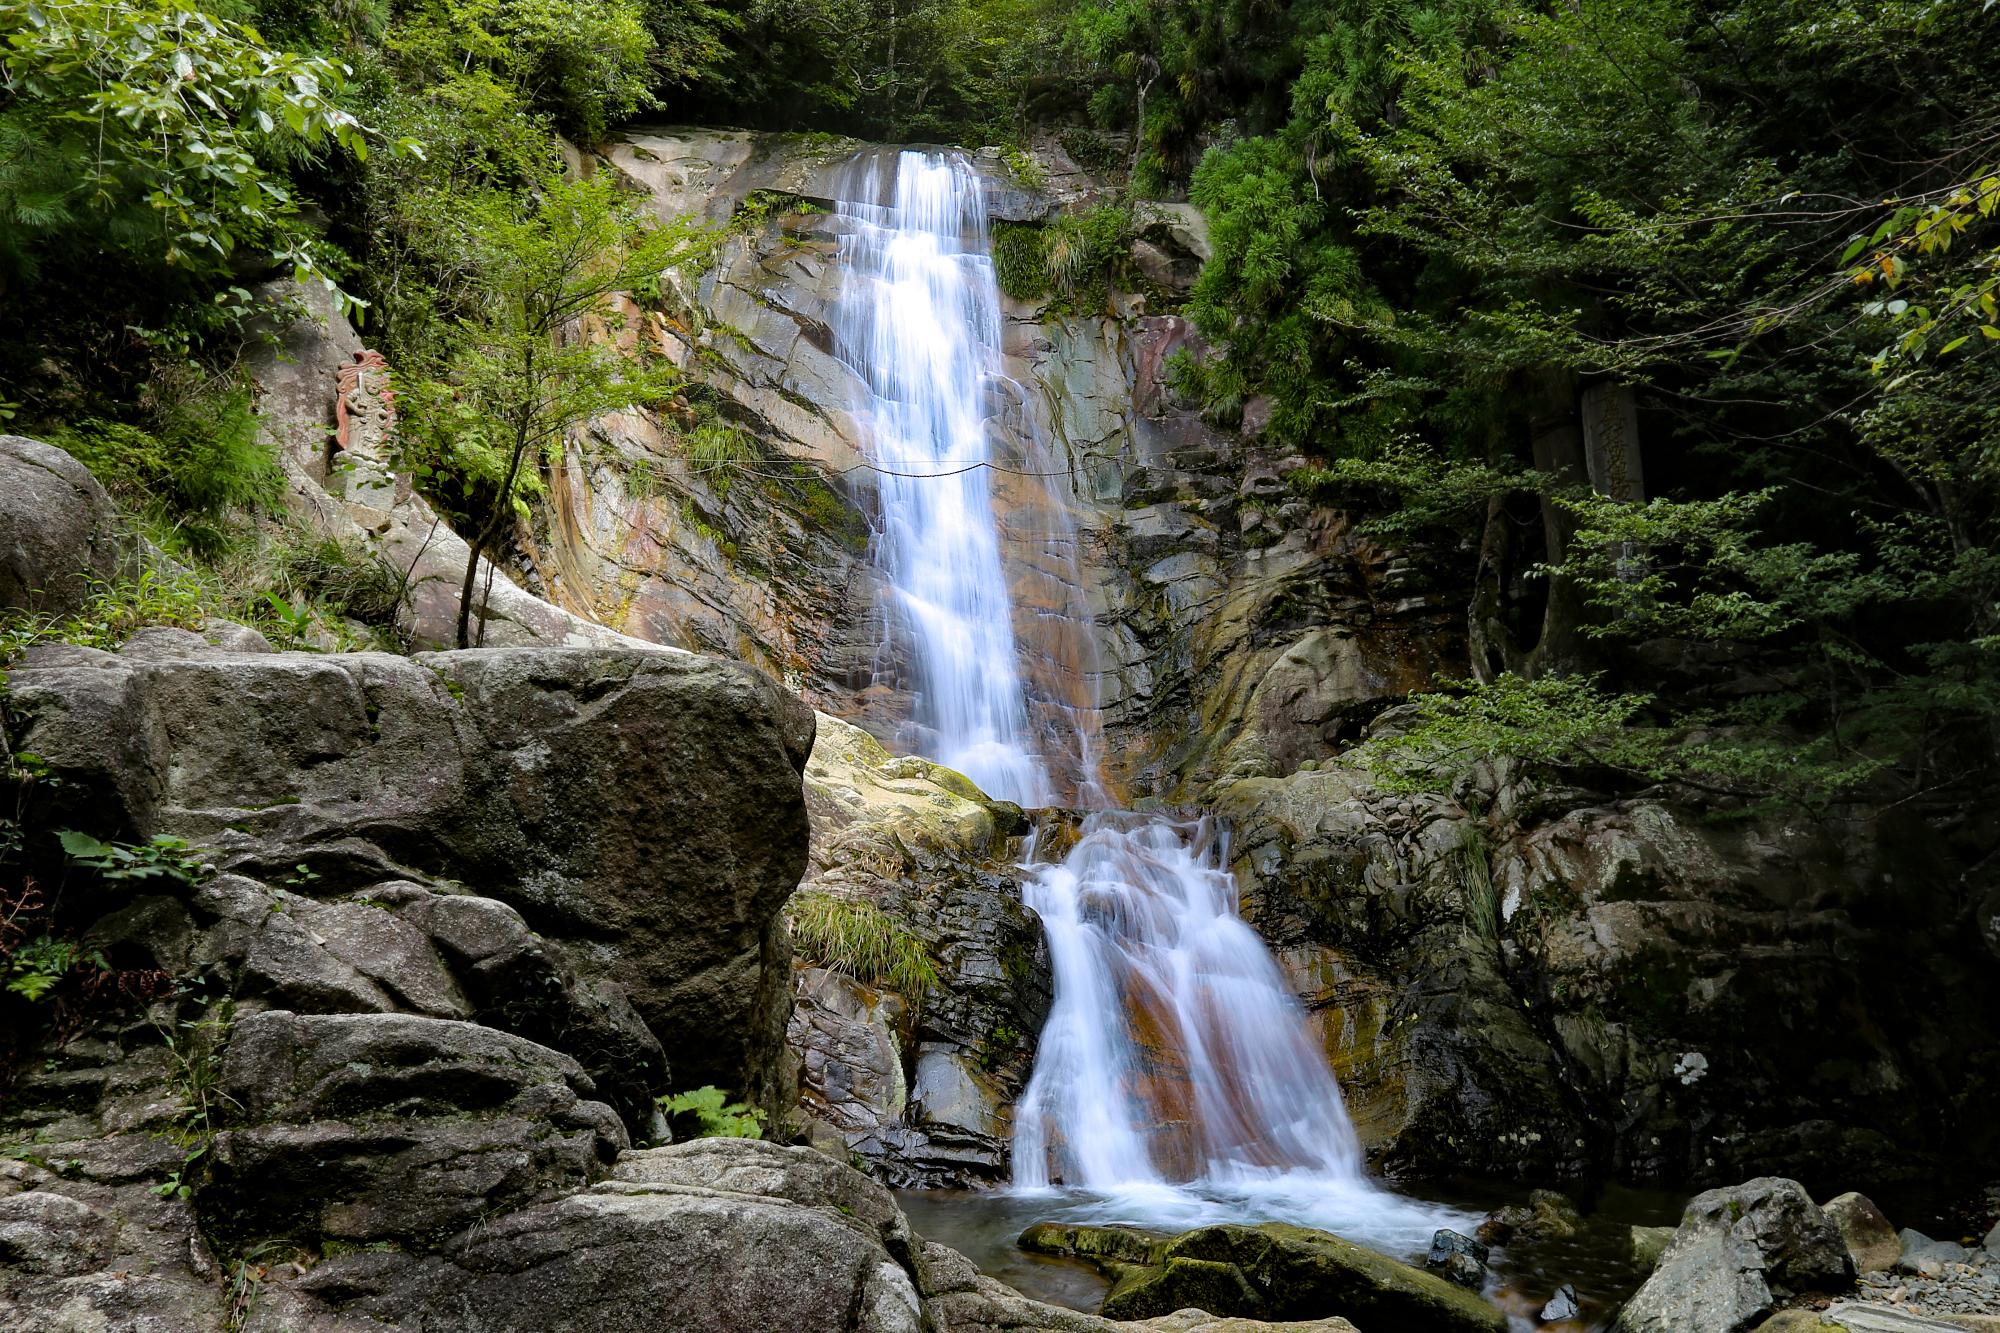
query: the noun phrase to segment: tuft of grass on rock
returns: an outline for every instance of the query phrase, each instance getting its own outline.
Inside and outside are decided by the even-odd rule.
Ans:
[[[942,983],[941,975],[923,940],[874,904],[818,891],[807,891],[793,896],[786,909],[796,954],[810,963],[847,974],[858,981],[895,990],[914,1001]]]

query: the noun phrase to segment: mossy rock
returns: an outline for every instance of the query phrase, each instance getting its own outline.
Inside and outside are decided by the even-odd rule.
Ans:
[[[1159,1264],[1165,1246],[1171,1242],[1171,1237],[1131,1227],[1112,1225],[1102,1226],[1038,1223],[1028,1228],[1016,1242],[1020,1248],[1036,1253],[1081,1259],[1102,1266],[1115,1264],[1149,1266]]]
[[[1105,1297],[1099,1313],[1110,1319],[1143,1319],[1188,1308],[1252,1317],[1263,1313],[1264,1300],[1234,1264],[1173,1256],[1160,1265],[1129,1269]]]
[[[1192,1305],[1221,1316],[1252,1316],[1268,1320],[1310,1320],[1342,1315],[1363,1328],[1393,1329],[1400,1333],[1506,1333],[1504,1315],[1478,1295],[1411,1266],[1325,1232],[1279,1223],[1256,1225],[1216,1225],[1165,1238],[1132,1228],[1041,1224],[1023,1233],[1022,1248],[1088,1260],[1117,1280],[1102,1309],[1107,1317],[1132,1320],[1161,1316]]]
[[[1480,1296],[1423,1271],[1326,1232],[1279,1223],[1267,1223],[1255,1227],[1226,1225],[1198,1229],[1176,1238],[1164,1251],[1165,1258],[1197,1258],[1234,1264],[1265,1300],[1264,1318],[1306,1319],[1335,1314],[1350,1318],[1362,1327],[1394,1328],[1409,1333],[1505,1333],[1504,1315]]]

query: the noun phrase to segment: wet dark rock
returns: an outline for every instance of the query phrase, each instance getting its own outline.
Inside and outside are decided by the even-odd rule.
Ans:
[[[1977,1052],[1989,1048],[2000,974],[1972,962],[1946,908],[1895,931],[1878,924],[1909,915],[1879,867],[1936,859],[1936,845],[1912,845],[1891,818],[1816,827],[1803,821],[1714,823],[1694,809],[1648,800],[1605,802],[1510,781],[1498,770],[1474,778],[1461,799],[1382,792],[1367,774],[1336,760],[1278,778],[1242,778],[1215,787],[1216,805],[1235,825],[1234,858],[1246,917],[1275,945],[1305,1003],[1326,1014],[1325,1045],[1364,1144],[1385,1169],[1554,1179],[1595,1177],[1704,1182],[1782,1172],[1830,1194],[1861,1178],[1885,1207],[1936,1194],[1953,1161],[2000,1154],[2000,1123],[1978,1110],[1991,1088]],[[1936,958],[1955,980],[1949,988],[1908,984]],[[1842,1005],[1869,1016],[1861,1025],[1817,1021]],[[1848,1077],[1858,1059],[1882,1078]],[[1896,884],[1933,873],[1898,868]],[[1878,983],[1855,988],[1858,966]],[[1958,873],[1936,864],[1938,883]]]
[[[1574,1235],[1581,1222],[1581,1217],[1573,1202],[1558,1191],[1538,1189],[1530,1192],[1529,1204],[1523,1205],[1504,1205],[1490,1213],[1478,1228],[1479,1239],[1487,1243],[1504,1245],[1519,1240],[1539,1241],[1564,1238]]]
[[[1483,1286],[1489,1254],[1487,1245],[1450,1229],[1440,1229],[1433,1237],[1425,1263],[1425,1267],[1457,1285],[1477,1291]]]
[[[435,1243],[486,1215],[580,1186],[603,1174],[628,1141],[622,1124],[575,1061],[551,1049],[476,1024],[404,1014],[304,1015],[271,1010],[242,1019],[228,1044],[221,1086],[241,1123],[220,1135],[215,1143],[216,1180],[201,1197],[217,1228],[246,1239],[326,1237],[348,1242]]]

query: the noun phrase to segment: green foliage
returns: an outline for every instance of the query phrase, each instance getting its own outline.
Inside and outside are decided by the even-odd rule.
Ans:
[[[524,490],[560,452],[571,429],[607,411],[662,404],[673,392],[677,377],[672,368],[627,359],[600,340],[566,337],[573,324],[608,312],[612,296],[675,265],[700,265],[715,242],[715,234],[691,221],[655,225],[617,197],[615,185],[604,176],[575,179],[556,173],[543,178],[532,201],[492,193],[461,207],[468,243],[486,299],[459,319],[455,349],[439,378],[403,382],[405,442],[415,450],[420,474],[446,468],[487,488],[486,514],[473,532],[461,600],[460,646],[470,646],[478,559],[516,518]]]
[[[1304,468],[1289,479],[1294,486],[1309,493],[1368,499],[1383,494],[1393,497],[1394,504],[1364,520],[1360,529],[1370,535],[1406,540],[1463,528],[1475,521],[1493,500],[1545,488],[1546,481],[1527,469],[1504,470],[1498,467],[1443,458],[1404,439],[1396,439],[1378,457],[1333,459],[1330,466]]]
[[[276,507],[282,490],[282,473],[253,409],[249,384],[227,379],[214,384],[182,375],[164,377],[154,386],[153,403],[144,425],[90,418],[49,433],[50,440],[85,464],[123,505],[152,524],[161,539],[198,557],[215,557],[232,543],[231,516],[241,512],[268,512]]]
[[[1421,735],[1463,723],[1511,753],[1552,727],[1503,676],[1610,668],[1633,687],[1560,700],[1602,728],[1574,770],[1816,801],[1878,779],[1925,792],[1990,768],[2000,754],[2000,566],[1999,398],[2000,196],[1987,103],[1998,31],[1977,3],[1808,4],[1803,0],[1610,0],[1596,5],[1522,6],[1479,0],[1337,0],[1261,11],[1201,1],[1173,8],[1087,0],[1065,39],[1092,67],[1099,120],[1136,130],[1135,165],[1189,180],[1215,249],[1185,307],[1215,350],[1171,363],[1170,382],[1224,424],[1262,398],[1271,435],[1311,460],[1291,480],[1316,497],[1361,505],[1363,533],[1459,553],[1483,686],[1450,698],[1470,714],[1432,719]],[[1624,504],[1589,489],[1579,442],[1587,391],[1630,395],[1650,499]],[[1756,682],[1752,695],[1718,706],[1697,663],[1724,655]],[[1609,729],[1627,725],[1659,754],[1614,752]],[[1671,669],[1661,639],[1692,645]]]
[[[349,618],[371,626],[393,626],[402,604],[404,592],[402,575],[384,559],[355,540],[297,534],[276,548],[276,565],[281,582],[299,601],[315,605],[331,616]]]
[[[694,475],[705,480],[717,495],[726,494],[733,476],[759,457],[754,438],[741,429],[719,420],[710,410],[699,413],[696,425],[679,436],[680,447]]]
[[[73,616],[22,616],[0,624],[0,659],[11,660],[38,643],[59,642],[114,651],[141,627],[162,626],[197,630],[205,626],[216,604],[212,590],[187,572],[164,573],[148,566],[130,580],[94,581],[92,594],[83,609]]]
[[[154,835],[147,843],[138,845],[103,841],[73,830],[60,830],[57,835],[66,856],[77,865],[96,871],[105,881],[171,880],[191,886],[214,873],[214,867],[201,859],[201,853],[185,839],[165,834]]]
[[[766,1113],[742,1103],[728,1103],[726,1092],[709,1085],[689,1092],[662,1096],[657,1099],[662,1111],[669,1116],[692,1116],[699,1126],[697,1137],[713,1137],[759,1139],[763,1137]]]
[[[874,904],[817,891],[796,893],[785,907],[795,951],[806,962],[845,973],[860,982],[892,988],[915,1002],[942,983],[938,968],[923,940]]]
[[[1004,222],[995,225],[992,231],[991,246],[997,282],[1001,290],[1012,298],[1025,302],[1036,302],[1049,295],[1049,281],[1043,246],[1042,229],[1038,226]]]
[[[1849,281],[1861,288],[1878,286],[1895,293],[1910,275],[1912,262],[1943,259],[1967,233],[1994,219],[2000,204],[2000,171],[1984,165],[1968,177],[1909,201],[1887,201],[1897,207],[1870,235],[1857,235],[1842,254],[1841,263],[1856,265],[1848,270]],[[1934,305],[1914,304],[1905,297],[1887,296],[1865,304],[1863,313],[1888,316],[1905,325],[1898,341],[1876,353],[1871,366],[1879,373],[1898,363],[1920,362],[1942,333],[1946,340],[1935,349],[1939,357],[1957,352],[1976,337],[2000,342],[2000,245],[1990,245],[1960,269],[1961,279],[1930,285]]]
[[[1668,742],[1666,734],[1646,725],[1650,696],[1605,692],[1596,677],[1547,676],[1531,682],[1506,673],[1487,686],[1468,681],[1441,681],[1442,691],[1419,697],[1414,725],[1367,741],[1355,754],[1390,791],[1448,791],[1482,763],[1506,760],[1550,771],[1592,765],[1649,775],[1659,770]]]
[[[1042,226],[1002,223],[993,228],[992,247],[997,281],[1003,292],[1021,301],[1036,301],[1053,296],[1059,308],[1097,314],[1107,307],[1112,285],[1125,276],[1132,235],[1131,213],[1117,206],[1103,205],[1078,213],[1065,214]]]
[[[1506,763],[1545,779],[1677,786],[1709,799],[1730,798],[1743,810],[1792,807],[1821,811],[1877,776],[1883,761],[1860,745],[1866,737],[1788,735],[1785,701],[1756,700],[1726,711],[1691,712],[1663,720],[1653,694],[1607,689],[1601,675],[1548,675],[1530,681],[1506,672],[1489,682],[1440,680],[1441,691],[1420,696],[1412,724],[1369,739],[1353,753],[1388,791],[1450,793],[1485,764]]]
[[[1037,159],[1029,152],[1017,146],[1004,147],[1001,153],[1002,160],[1017,184],[1028,191],[1040,191],[1047,184],[1047,174]]]
[[[0,972],[5,991],[33,1004],[47,1000],[73,977],[89,984],[113,975],[113,968],[100,948],[60,926],[51,901],[31,879],[16,878],[17,887],[0,889]],[[71,829],[56,834],[66,857],[74,866],[94,872],[99,880],[116,885],[140,885],[164,879],[191,886],[215,872],[186,840],[158,834],[145,844],[105,842]],[[18,790],[40,779],[40,766],[33,755],[13,755],[9,766]],[[19,823],[9,820],[10,854],[18,853]]]
[[[442,82],[461,98],[480,85],[502,96],[501,90],[519,91],[528,109],[547,116],[559,131],[592,145],[602,138],[609,125],[655,103],[648,74],[655,43],[638,0],[592,3],[587,0],[424,0],[401,17],[389,39],[390,48],[421,83]]]
[[[4,963],[7,991],[33,1002],[42,1000],[72,973],[85,969],[105,971],[109,966],[101,952],[78,940],[44,934],[5,951],[0,961]]]
[[[738,21],[727,37],[730,54],[717,71],[688,84],[718,119],[830,129],[890,140],[990,142],[1019,127],[1026,104],[1046,80],[1045,67],[1060,56],[1056,38],[1071,0],[728,0],[726,8]]]
[[[0,69],[6,96],[0,121],[0,264],[30,273],[58,249],[104,244],[175,267],[220,273],[240,248],[266,249],[304,275],[324,275],[314,238],[305,226],[281,165],[330,144],[365,155],[367,131],[336,103],[346,72],[335,61],[273,50],[252,29],[202,10],[188,0],[0,0],[0,32],[7,33]]]

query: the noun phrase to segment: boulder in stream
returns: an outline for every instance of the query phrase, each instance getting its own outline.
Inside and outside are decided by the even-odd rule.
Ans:
[[[1821,1209],[1840,1232],[1858,1272],[1882,1271],[1892,1268],[1903,1255],[1903,1241],[1881,1210],[1866,1196],[1851,1191],[1828,1201]]]
[[[1805,1292],[1837,1292],[1852,1286],[1855,1269],[1839,1230],[1796,1181],[1767,1177],[1700,1194],[1689,1204],[1655,1271],[1616,1318],[1614,1333],[1686,1333],[1693,1329],[1725,1333],[1754,1328],[1774,1311],[1784,1297]]]
[[[1148,1319],[1194,1303],[1217,1314],[1281,1320],[1317,1319],[1334,1316],[1355,1320],[1362,1328],[1394,1329],[1402,1333],[1501,1333],[1507,1327],[1502,1313],[1477,1295],[1436,1276],[1325,1232],[1278,1223],[1209,1226],[1168,1237],[1120,1227],[1038,1225],[1022,1235],[1023,1248],[1087,1260],[1116,1278],[1102,1310],[1111,1319]]]

